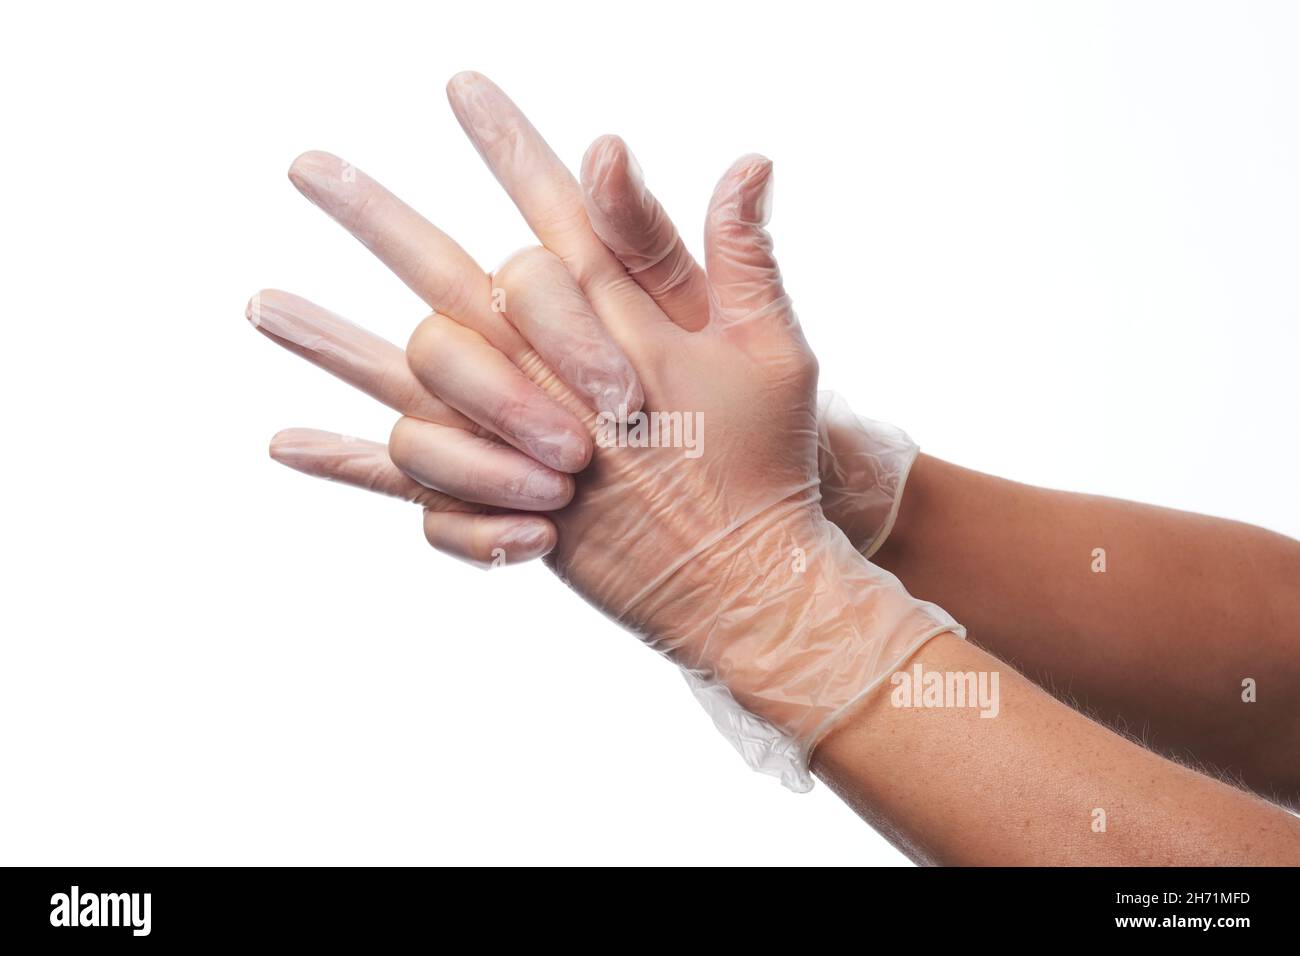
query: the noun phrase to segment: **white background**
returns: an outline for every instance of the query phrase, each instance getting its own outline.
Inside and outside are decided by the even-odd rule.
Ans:
[[[3,611],[0,620],[0,863],[905,863],[824,788],[802,798],[748,772],[708,724],[675,672],[568,593],[541,565],[481,573],[428,550],[415,508],[301,477],[270,462],[264,448],[274,430],[297,424],[385,438],[393,415],[255,335],[243,318],[244,301],[263,285],[293,290],[402,342],[424,311],[412,294],[291,188],[283,173],[299,151],[326,148],[369,170],[493,267],[531,237],[454,122],[442,86],[455,71],[474,67],[498,80],[573,165],[598,133],[621,132],[686,235],[697,236],[712,183],[735,156],[756,149],[774,158],[778,179],[773,227],[783,268],[824,375],[860,412],[904,426],[930,453],[1011,478],[1233,516],[1300,536],[1300,375],[1300,13],[1287,3],[764,4],[759,3],[221,4],[205,16],[171,4],[8,11],[0,45],[6,144],[0,154],[4,327]],[[961,767],[933,767],[934,787],[962,789]]]

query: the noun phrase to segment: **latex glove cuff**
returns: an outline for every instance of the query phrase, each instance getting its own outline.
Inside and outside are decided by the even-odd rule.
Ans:
[[[895,523],[907,478],[920,449],[905,432],[895,426],[856,415],[842,396],[832,391],[818,393],[818,458],[821,481],[822,507],[828,518],[841,528],[858,551],[869,559],[883,545]]]

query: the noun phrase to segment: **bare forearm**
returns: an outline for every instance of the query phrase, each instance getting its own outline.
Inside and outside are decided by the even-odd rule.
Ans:
[[[898,575],[914,595],[941,604],[968,627],[972,638],[1049,688],[1065,693],[1101,718],[1145,733],[1152,743],[1240,776],[1252,788],[1288,801],[1300,800],[1300,767],[1294,760],[1300,741],[1300,550],[1300,543],[1249,525],[1117,500],[1045,490],[987,476],[922,456],[912,471],[894,532],[874,560]],[[1243,701],[1243,680],[1255,681],[1256,701]]]
[[[986,720],[975,707],[896,707],[890,684],[884,685],[818,747],[813,770],[862,816],[917,862],[953,865],[1219,865],[1300,864],[1300,822],[1278,808],[1157,756],[1076,713],[985,652],[948,634],[927,643],[909,663],[931,673],[998,671],[998,716]]]

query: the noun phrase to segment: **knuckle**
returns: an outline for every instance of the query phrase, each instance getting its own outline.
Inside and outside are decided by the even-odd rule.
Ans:
[[[388,444],[388,454],[394,465],[405,472],[413,459],[416,451],[418,425],[414,420],[404,417],[396,422],[390,433]]]
[[[416,328],[408,341],[407,348],[408,363],[416,373],[436,369],[441,356],[446,353],[452,329],[448,319],[436,312],[426,317]]]
[[[556,264],[562,265],[559,259],[548,250],[540,246],[530,246],[516,252],[498,269],[494,277],[494,284],[502,288],[526,288],[534,282],[552,272]]]
[[[454,316],[471,315],[479,303],[474,301],[479,291],[470,277],[460,272],[449,272],[447,265],[439,258],[420,259],[413,267],[411,282],[441,312]]]
[[[423,513],[422,528],[426,542],[431,546],[440,551],[444,550],[440,528],[444,517],[439,511],[427,508]]]

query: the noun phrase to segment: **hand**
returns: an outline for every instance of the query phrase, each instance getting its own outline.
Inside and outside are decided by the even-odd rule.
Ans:
[[[346,455],[346,480],[425,504],[436,516],[432,537],[439,549],[482,566],[504,558],[512,563],[545,553],[554,543],[554,529],[546,519],[510,517],[507,509],[534,510],[559,506],[572,492],[567,478],[503,452],[493,433],[425,391],[410,374],[399,348],[294,295],[266,290],[250,304],[249,317],[273,340],[339,375],[408,416],[441,425],[439,450],[430,456],[424,480],[443,495],[385,473],[386,455],[365,443],[302,430],[276,437],[276,454],[309,472],[323,456]],[[466,131],[544,240],[567,253],[576,275],[627,298],[627,286],[583,219],[577,184],[516,107],[487,78],[465,72],[448,85],[451,102]],[[683,328],[697,324],[708,303],[703,277],[662,208],[645,189],[634,161],[618,139],[605,136],[594,145],[584,164],[584,203],[600,235],[649,297]],[[890,531],[917,446],[898,428],[855,416],[839,396],[822,394],[818,430],[823,509],[865,556],[875,553]],[[385,190],[361,190],[402,220],[401,233],[425,244],[405,259],[399,247],[373,247],[425,301],[504,344],[507,353],[522,346],[493,315],[483,315],[484,275],[465,252]],[[530,330],[539,350],[571,384],[577,375],[592,375],[579,390],[603,397],[605,411],[624,401],[634,413],[641,399],[634,377],[584,302],[558,328]],[[493,380],[491,374],[482,385],[510,386],[524,410],[502,424],[507,441],[525,451],[562,434],[580,442],[575,426],[507,376]],[[329,194],[359,171],[328,154],[306,154],[290,174],[307,195],[342,222],[355,212],[329,202]],[[457,348],[456,355],[469,380],[479,381],[471,354]],[[574,453],[564,462],[540,449],[537,460],[571,471]],[[362,228],[353,231],[369,246],[374,240]]]
[[[784,294],[764,226],[771,166],[752,157],[735,165],[719,186],[710,209],[707,241],[712,310],[709,324],[693,334],[675,325],[654,308],[606,319],[637,368],[652,410],[704,422],[704,446],[694,458],[682,447],[598,447],[570,505],[555,515],[561,534],[550,564],[579,592],[689,670],[718,719],[755,765],[780,769],[795,786],[806,783],[806,755],[835,720],[898,660],[935,633],[956,628],[943,613],[908,597],[892,577],[863,561],[821,514],[818,498],[815,365]],[[305,179],[303,187],[392,264],[416,262],[432,228],[350,166],[351,175],[325,187]],[[503,377],[510,360],[447,316],[435,314],[423,323],[407,348],[411,366],[429,391],[466,409],[488,407],[454,357],[473,344],[477,366]],[[543,250],[512,261],[495,279],[509,303],[509,320],[521,329],[552,330],[585,301],[561,263]],[[516,346],[516,361],[559,407],[607,431],[615,419],[606,412],[602,420],[525,345]],[[394,431],[390,454],[404,472],[426,481],[419,465],[430,461],[424,437],[439,439],[438,426],[407,417]],[[299,177],[326,173],[315,157]],[[482,418],[512,432],[499,413]],[[511,343],[510,335],[493,329],[498,340]]]
[[[426,530],[435,547],[477,564],[523,561],[542,555],[555,544],[555,528],[547,517],[520,513],[560,508],[574,493],[570,473],[584,468],[592,452],[588,428],[579,416],[595,409],[639,409],[643,397],[634,372],[581,296],[554,328],[528,328],[532,346],[500,313],[490,279],[456,243],[358,170],[326,153],[309,153],[297,159],[289,174],[297,186],[361,239],[436,310],[425,330],[441,329],[446,340],[442,359],[455,366],[439,397],[431,394],[412,376],[402,350],[300,297],[272,289],[257,293],[246,312],[253,325],[274,341],[352,383],[421,424],[419,452],[403,463],[422,485],[393,472],[382,446],[300,429],[279,434],[272,443],[272,456],[308,472],[328,460],[331,476],[423,504],[427,510]],[[544,387],[559,374],[586,403],[577,417],[548,395]]]
[[[709,319],[707,278],[682,241],[668,214],[645,186],[640,167],[621,139],[610,135],[597,139],[583,159],[581,188],[517,106],[489,79],[471,71],[454,76],[448,87],[448,97],[462,127],[543,244],[565,262],[602,317],[621,302],[644,304],[627,290],[628,275],[671,321],[688,330],[700,329]],[[840,397],[828,393],[822,397],[819,431],[823,508],[863,554],[869,557],[885,542],[897,514],[905,482],[919,449],[904,432],[890,425],[855,416]]]

